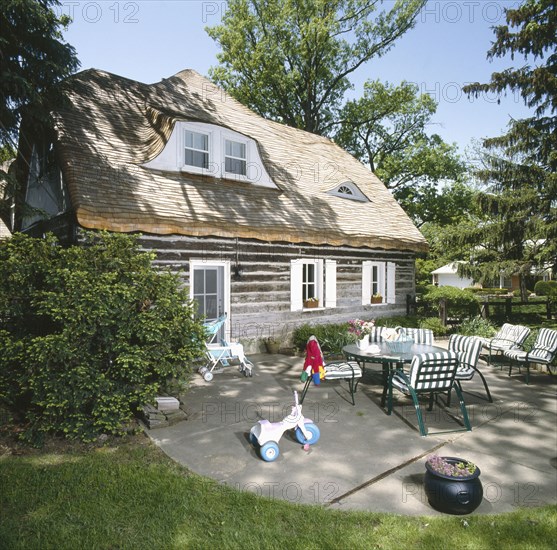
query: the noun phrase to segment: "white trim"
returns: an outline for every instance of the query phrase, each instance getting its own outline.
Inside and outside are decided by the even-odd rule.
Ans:
[[[371,261],[362,261],[362,305],[369,305],[371,301]]]
[[[386,303],[393,304],[396,302],[396,264],[393,262],[387,262],[386,269],[386,284],[385,295]]]
[[[303,263],[301,259],[293,259],[291,262],[290,276],[291,288],[291,311],[295,311],[302,310],[303,308],[302,282],[303,278],[302,271],[303,273]]]
[[[325,308],[336,308],[337,301],[336,288],[336,270],[337,268],[336,261],[332,260],[325,260],[325,298],[324,296],[325,304],[324,302]]]

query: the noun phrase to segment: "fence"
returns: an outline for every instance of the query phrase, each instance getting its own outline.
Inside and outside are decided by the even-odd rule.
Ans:
[[[508,318],[512,317],[512,308],[520,306],[532,306],[541,305],[545,306],[545,314],[547,319],[552,319],[552,310],[553,302],[550,300],[537,300],[519,301],[515,300],[511,297],[506,297],[502,300],[499,296],[497,300],[490,300],[489,295],[480,301],[480,311],[483,318],[489,318],[494,309],[500,309],[504,308],[504,316]]]
[[[518,301],[512,297],[488,296],[484,296],[479,299],[480,315],[486,319],[493,315],[503,316],[507,319],[511,318],[513,314],[513,308],[520,306],[544,306],[546,319],[551,319],[553,314],[554,302],[550,300],[538,300]],[[455,320],[450,311],[450,304],[445,300],[440,300],[438,306],[434,307],[427,303],[420,301],[419,296],[407,295],[406,302],[406,309],[407,315],[417,315],[425,317],[438,316],[445,326]]]

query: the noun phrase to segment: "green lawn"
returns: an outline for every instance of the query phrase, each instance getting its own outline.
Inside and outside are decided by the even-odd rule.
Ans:
[[[297,505],[239,492],[193,474],[173,462],[141,435],[106,447],[74,447],[15,453],[0,445],[0,549],[105,549],[260,548],[310,548],[477,549],[483,548],[552,549],[557,536],[557,507],[530,508],[499,516],[452,516],[416,518],[358,512],[337,512],[322,507]]]

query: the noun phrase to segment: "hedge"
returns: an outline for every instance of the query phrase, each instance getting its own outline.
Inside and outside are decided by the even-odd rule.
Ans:
[[[185,375],[194,359],[203,353],[204,330],[200,321],[195,321],[193,305],[177,278],[169,273],[155,270],[152,266],[153,254],[140,251],[136,237],[103,233],[86,233],[83,246],[61,247],[53,236],[37,240],[18,233],[0,245],[0,405],[12,411],[26,426],[26,437],[39,442],[42,433],[52,432],[84,440],[93,440],[100,434],[121,434],[139,407],[152,401],[166,380]]]

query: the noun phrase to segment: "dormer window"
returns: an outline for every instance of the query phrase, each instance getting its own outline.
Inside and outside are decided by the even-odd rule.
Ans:
[[[278,189],[263,164],[256,141],[236,131],[217,125],[199,122],[177,121],[170,137],[164,148],[158,156],[142,166],[154,170],[189,173],[208,177],[212,179],[225,179],[248,183],[270,188]]]
[[[338,194],[343,195],[353,196],[353,192],[350,187],[349,187],[346,185],[340,185],[337,191]]]
[[[336,185],[333,189],[328,191],[328,194],[335,195],[344,198],[362,202],[368,202],[369,200],[359,189],[354,182],[350,181],[346,181]]]
[[[240,175],[246,176],[247,172],[247,167],[246,144],[239,142],[225,139],[225,172]]]
[[[204,169],[208,169],[209,163],[209,135],[197,132],[186,130],[184,140],[185,140],[184,147],[185,152],[184,163],[186,165]]]

